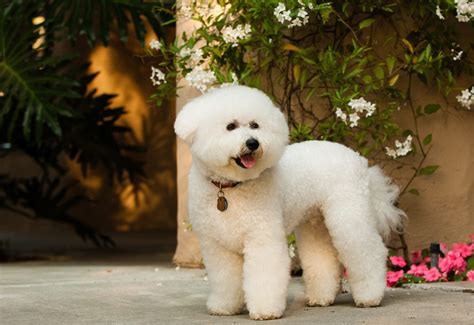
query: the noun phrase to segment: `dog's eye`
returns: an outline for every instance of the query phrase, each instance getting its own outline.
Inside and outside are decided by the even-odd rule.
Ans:
[[[229,123],[226,127],[227,130],[230,131],[231,131],[237,128],[237,124],[233,122],[231,123]]]
[[[250,124],[250,128],[253,129],[257,129],[259,128],[259,124],[255,122],[251,122]]]

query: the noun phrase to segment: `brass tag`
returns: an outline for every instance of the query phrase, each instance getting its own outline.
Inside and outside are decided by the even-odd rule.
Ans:
[[[218,194],[217,204],[217,208],[219,211],[223,211],[227,210],[228,206],[228,203],[226,199],[222,190],[220,190]]]

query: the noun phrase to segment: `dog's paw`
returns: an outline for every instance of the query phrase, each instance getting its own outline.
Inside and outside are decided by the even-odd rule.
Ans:
[[[323,307],[330,306],[334,303],[334,299],[329,298],[323,299],[325,298],[307,298],[306,305],[310,307],[317,307],[315,306]]]
[[[275,313],[250,313],[250,318],[254,320],[271,320],[278,319],[282,317],[283,313],[277,312],[273,312]]]
[[[377,307],[380,305],[381,301],[381,299],[376,299],[378,300],[364,301],[355,301],[356,306],[360,308],[364,308]]]
[[[230,310],[220,309],[212,308],[214,309],[208,308],[208,312],[210,315],[217,316],[228,316],[237,315],[241,313],[241,309],[239,310]]]

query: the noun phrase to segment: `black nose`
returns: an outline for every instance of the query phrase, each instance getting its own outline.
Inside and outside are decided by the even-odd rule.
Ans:
[[[246,142],[246,145],[250,150],[255,151],[257,148],[258,150],[259,144],[258,140],[257,140],[253,138],[249,138]]]

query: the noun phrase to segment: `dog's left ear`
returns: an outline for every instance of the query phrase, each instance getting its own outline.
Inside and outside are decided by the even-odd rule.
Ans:
[[[174,129],[176,134],[189,145],[193,144],[192,143],[199,124],[198,120],[199,114],[199,109],[192,101],[186,104],[181,110],[178,114],[174,124]]]

